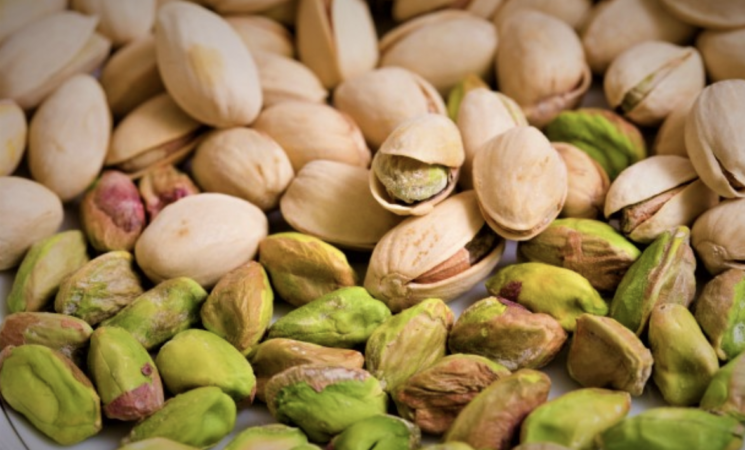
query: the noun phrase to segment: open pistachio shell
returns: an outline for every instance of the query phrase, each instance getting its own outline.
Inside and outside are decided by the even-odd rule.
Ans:
[[[248,49],[254,54],[261,52],[268,52],[287,57],[292,58],[295,52],[294,46],[290,32],[281,24],[270,18],[258,15],[241,14],[223,16],[224,20],[228,23],[239,36]]]
[[[745,77],[745,49],[742,44],[745,37],[745,27],[731,30],[705,30],[697,36],[696,46],[703,57],[709,79],[713,82],[729,79]]]
[[[737,0],[722,0],[714,4],[704,3],[693,0],[661,0],[661,2],[670,13],[682,21],[689,24],[696,26],[713,29],[727,29],[745,26],[745,5],[741,2]]]
[[[324,103],[329,93],[314,73],[304,65],[294,59],[267,52],[260,51],[253,53],[257,66],[264,100],[263,107],[267,108],[275,104],[285,101],[305,101],[315,103]]]
[[[0,100],[0,134],[5,137],[5,141],[0,147],[0,176],[6,176],[12,174],[16,169],[20,163],[25,152],[27,140],[28,128],[26,117],[22,109],[13,100]]]
[[[68,0],[42,0],[31,2],[24,0],[5,0],[2,5],[3,14],[0,17],[0,43],[18,30],[29,25],[34,22],[49,15],[59,12],[64,11],[67,7]]]
[[[743,222],[732,219],[745,213],[745,200],[735,199],[724,201],[703,214],[697,219],[691,231],[692,244],[707,270],[714,276],[730,268],[745,269],[745,244],[740,238],[743,234]]]
[[[112,45],[117,47],[148,35],[155,21],[156,5],[156,0],[132,0],[124,2],[117,0],[72,0],[71,5],[72,9],[91,16],[97,16],[99,20],[97,30],[112,41]]]
[[[745,343],[741,337],[740,331],[745,325],[745,318],[743,314],[745,310],[745,272],[741,269],[729,269],[719,274],[705,285],[696,302],[695,313],[696,320],[714,348],[719,358],[726,361],[734,358],[745,351]]]

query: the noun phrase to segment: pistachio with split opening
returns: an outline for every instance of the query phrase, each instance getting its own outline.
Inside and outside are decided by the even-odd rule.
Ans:
[[[139,186],[139,192],[143,200],[145,208],[151,221],[158,215],[162,209],[186,196],[200,193],[200,190],[194,184],[188,175],[178,170],[172,165],[161,165],[148,172],[140,179]]]

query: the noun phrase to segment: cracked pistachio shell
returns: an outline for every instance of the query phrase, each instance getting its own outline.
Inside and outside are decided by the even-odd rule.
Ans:
[[[315,237],[295,232],[284,232],[270,235],[259,243],[259,260],[269,274],[278,296],[294,306],[301,306],[331,292],[344,287],[355,286],[357,282],[357,274],[348,262],[345,254],[335,247]]]
[[[488,229],[478,208],[475,194],[471,190],[450,197],[434,208],[432,212],[424,216],[410,217],[394,228],[383,237],[373,251],[364,284],[365,288],[375,297],[385,302],[394,313],[416,304],[427,298],[434,297],[449,301],[468,291],[487,276],[497,264],[504,249],[504,242]]]
[[[267,340],[253,347],[248,357],[257,378],[257,391],[256,395],[259,400],[266,402],[265,391],[265,385],[273,376],[291,367],[307,364],[342,367],[350,369],[362,369],[364,362],[364,357],[360,352],[353,350],[325,347],[315,344],[289,339],[277,338]]]
[[[701,328],[708,337],[719,358],[724,361],[732,359],[745,350],[745,341],[740,330],[745,326],[745,272],[741,269],[729,269],[719,274],[705,285],[696,302],[695,311],[695,317]]]
[[[178,394],[200,387],[209,386],[217,386],[237,402],[246,401],[252,403],[256,387],[256,379],[249,363],[243,355],[227,341],[213,333],[198,329],[189,329],[179,333],[161,347],[155,361],[163,379],[164,384],[171,393]]]
[[[230,342],[239,351],[245,355],[260,341],[269,326],[272,317],[274,295],[266,273],[262,265],[256,262],[252,261],[231,271],[220,279],[201,308],[200,312],[202,323],[206,329]]]
[[[211,386],[193,389],[168,400],[161,409],[136,424],[128,436],[123,439],[122,443],[127,444],[155,437],[161,437],[199,448],[207,448],[216,444],[233,430],[236,419],[236,403],[218,387]]]
[[[498,42],[497,29],[487,20],[465,11],[447,10],[427,14],[404,23],[393,29],[382,37],[379,44],[381,55],[380,66],[399,66],[418,74],[434,86],[440,94],[445,95],[467,75],[473,73],[485,79],[491,75]],[[463,42],[470,43],[464,47]]]
[[[20,346],[26,344],[34,344],[43,345],[59,352],[68,358],[76,360],[83,348],[87,345],[93,330],[89,324],[81,319],[66,315],[43,312],[19,312],[7,315],[0,326],[0,349],[10,346]]]
[[[350,117],[327,105],[297,101],[288,101],[273,105],[262,112],[254,125],[256,130],[267,134],[279,144],[286,153],[296,173],[308,163],[319,159],[335,161],[354,166],[367,167],[371,159],[370,152],[365,143],[364,138],[359,128]]]
[[[0,43],[18,30],[27,26],[49,15],[66,10],[68,0],[42,0],[31,2],[24,0],[4,0],[0,7],[2,14],[0,14]]]
[[[601,165],[586,153],[573,145],[554,141],[552,145],[560,155],[567,168],[568,187],[566,200],[560,213],[560,217],[568,217],[594,219],[601,215],[610,181],[608,175]]]
[[[532,411],[522,424],[520,442],[524,444],[531,443],[550,442],[562,445],[577,450],[592,450],[596,449],[594,442],[595,436],[620,422],[629,412],[631,405],[631,399],[629,393],[595,388],[586,388],[569,392],[551,400]]]
[[[146,348],[150,350],[181,332],[199,323],[199,316],[200,308],[207,297],[207,292],[193,280],[185,277],[168,280],[159,284],[152,289],[139,296],[126,307],[109,320],[105,321],[102,325],[119,327],[127,330]]]
[[[626,50],[613,60],[606,73],[603,84],[606,98],[610,107],[614,109],[636,124],[647,126],[658,126],[672,111],[685,104],[688,99],[696,96],[704,89],[705,83],[704,66],[700,55],[694,47],[684,47],[661,41],[650,41],[638,44]]]
[[[348,427],[341,433],[333,438],[328,447],[334,450],[365,450],[373,448],[403,450],[419,448],[421,433],[417,426],[402,418],[390,415],[377,415],[356,422]]]
[[[328,92],[316,75],[307,67],[301,63],[289,57],[282,56],[272,53],[262,51],[253,53],[257,66],[264,100],[263,107],[267,108],[275,104],[287,101],[302,101],[314,103],[325,103]]]
[[[280,197],[292,180],[294,172],[287,154],[272,138],[261,132],[247,128],[231,128],[212,131],[198,146],[192,162],[192,172],[197,183],[206,191],[223,193],[241,198],[254,204],[264,211],[275,209],[278,205]],[[249,184],[245,180],[252,180]]]
[[[159,437],[154,437],[152,438],[146,439],[121,446],[116,450],[198,450],[197,448],[174,441],[170,439]]]
[[[690,226],[699,215],[717,205],[720,198],[700,180],[688,158],[672,155],[658,155],[647,158],[632,165],[625,170],[613,181],[606,196],[604,212],[607,219],[615,214],[620,214],[620,227],[622,232],[635,242],[650,243],[664,232],[672,228],[683,225]]]
[[[10,292],[7,298],[9,312],[32,311],[43,311],[51,300],[52,301],[62,281],[89,261],[85,236],[77,229],[58,233],[34,243],[26,254],[17,272]]]
[[[445,114],[445,107],[442,97],[429,82],[412,71],[399,67],[382,67],[343,81],[335,90],[333,98],[334,106],[340,111],[349,115],[359,126],[368,144],[374,149],[379,148],[386,139],[401,123],[423,114]]]
[[[653,359],[651,353],[634,333],[617,321],[609,317],[603,317],[590,314],[583,314],[577,320],[577,326],[567,358],[567,368],[570,376],[584,387],[610,388],[627,392],[634,396],[642,395],[644,387],[652,372]]]
[[[365,366],[369,372],[380,380],[381,386],[385,391],[391,393],[413,375],[430,366],[445,355],[448,334],[453,324],[454,314],[441,299],[430,298],[391,317],[375,329],[367,341],[365,349]]]
[[[265,393],[268,407],[273,417],[279,422],[299,426],[313,442],[327,442],[352,424],[369,417],[387,413],[387,395],[383,389],[379,380],[363,369],[352,369],[332,366],[310,365],[298,365],[290,368],[272,377],[267,384]]]
[[[700,408],[721,415],[728,415],[737,419],[742,422],[745,417],[745,386],[743,386],[743,375],[745,372],[745,354],[743,352],[722,367],[715,373],[700,402]]]
[[[0,100],[0,135],[4,136],[4,141],[0,148],[0,176],[6,176],[12,174],[16,169],[20,163],[25,151],[28,131],[28,127],[26,117],[22,109],[13,100]]]
[[[287,313],[272,324],[268,333],[268,338],[288,338],[336,348],[352,348],[364,344],[375,330],[383,323],[391,317],[390,311],[384,303],[375,299],[362,287],[345,287],[324,295]]]
[[[428,13],[434,11],[444,9],[463,9],[477,16],[487,19],[491,18],[498,9],[504,4],[504,0],[476,0],[465,2],[454,0],[394,0],[392,13],[395,20],[399,22],[405,21],[413,17]]]
[[[691,97],[667,116],[658,130],[652,149],[654,154],[659,155],[675,155],[689,158],[685,141],[685,126],[688,114],[690,112],[697,97]]]
[[[400,415],[413,422],[425,432],[432,434],[442,434],[448,430],[458,414],[477,394],[485,389],[493,382],[510,374],[507,368],[482,356],[467,354],[453,354],[442,358],[429,367],[409,378],[397,389],[393,397]]]
[[[519,304],[497,297],[488,297],[473,304],[462,313],[454,325],[449,335],[448,346],[451,352],[477,354],[487,358],[511,370],[526,368],[534,369],[547,365],[561,349],[567,338],[567,334],[557,320],[547,314],[531,312]]]
[[[156,54],[159,70],[166,88],[178,105],[191,116],[203,123],[220,128],[247,125],[256,120],[262,105],[262,96],[258,73],[254,60],[236,32],[218,15],[196,4],[187,2],[173,2],[163,6],[158,10],[155,29]]]
[[[142,198],[146,210],[151,221],[159,214],[162,209],[186,196],[197,194],[201,192],[188,175],[175,168],[173,165],[158,165],[144,175],[139,182],[139,193]]]
[[[308,444],[307,437],[300,429],[280,424],[270,424],[268,425],[255,426],[247,428],[234,437],[225,448],[225,450],[257,450],[263,448],[274,450],[292,450],[301,445]]]
[[[558,321],[567,332],[575,331],[575,324],[577,317],[585,313],[604,316],[608,314],[608,307],[605,301],[585,277],[572,270],[538,262],[528,262],[504,267],[486,281],[486,287],[490,294],[518,303],[534,312],[548,314]]]
[[[512,374],[498,380],[476,396],[460,413],[445,437],[446,442],[457,441],[466,443],[477,449],[509,450],[514,436],[519,432],[520,425],[528,414],[547,400],[551,385],[549,377],[544,373],[529,369],[522,369]]]
[[[58,197],[50,190],[41,184],[25,178],[8,176],[0,176],[0,215],[3,219],[3,225],[0,229],[0,271],[13,268],[20,264],[26,253],[36,242],[53,235],[62,223],[64,214],[62,204]]]
[[[566,23],[579,32],[587,20],[593,6],[592,0],[566,0],[562,2],[556,2],[552,0],[503,0],[501,5],[493,16],[493,21],[497,28],[501,30],[501,27],[512,14],[527,9],[534,9],[557,18]]]
[[[730,268],[745,269],[745,247],[741,238],[743,231],[743,222],[739,220],[732,220],[745,214],[745,200],[734,199],[722,202],[700,216],[694,224],[691,233],[692,242],[697,254],[710,274],[716,275]]]
[[[735,78],[745,78],[745,48],[742,44],[745,38],[745,28],[729,30],[705,30],[697,36],[696,46],[703,58],[707,73],[712,82]]]
[[[652,310],[657,304],[677,303],[687,307],[694,299],[696,288],[695,272],[696,260],[690,245],[690,230],[686,227],[682,226],[665,232],[656,239],[629,268],[618,287],[610,304],[610,316],[639,336],[645,329]]]
[[[545,229],[559,215],[565,201],[568,189],[566,165],[545,136],[535,127],[515,127],[488,141],[477,153],[473,161],[473,182],[480,209],[490,227],[502,237],[520,241],[530,239]]]
[[[135,256],[140,267],[154,283],[176,277],[185,276],[193,279],[205,287],[211,287],[227,272],[253,259],[257,251],[259,242],[268,234],[268,220],[260,209],[247,201],[223,194],[213,193],[203,193],[186,197],[168,206],[149,224],[135,245]]]
[[[253,55],[263,52],[267,52],[290,58],[294,57],[295,51],[292,36],[288,30],[282,24],[271,18],[257,15],[243,14],[238,14],[234,15],[224,15],[223,18],[233,29],[239,36],[245,45]]]
[[[596,290],[606,292],[614,291],[633,262],[637,260],[641,253],[636,246],[606,223],[590,219],[557,219],[544,231],[533,239],[520,243],[518,250],[521,256],[532,262],[539,262],[572,270],[586,278]]]
[[[162,407],[164,402],[164,393],[158,369],[145,348],[126,330],[114,327],[98,327],[91,337],[88,355],[88,368],[102,401],[105,415],[110,419],[129,420],[137,420],[147,417]]]
[[[633,417],[628,417],[596,437],[596,445],[602,450],[629,450],[634,449],[657,450],[671,450],[683,448],[705,448],[709,450],[738,450],[743,442],[744,427],[731,417],[718,416],[694,408],[672,407],[663,407],[647,410]]]
[[[111,45],[110,41],[94,31],[99,20],[73,11],[63,11],[45,16],[20,29],[4,40],[0,49],[0,67],[4,68],[0,76],[0,98],[11,99],[26,111],[32,109],[40,104],[42,100],[55,90],[72,75],[91,72],[107,58]]]
[[[716,372],[720,368],[716,353],[704,335],[691,312],[684,306],[676,304],[662,304],[656,306],[651,313],[649,323],[648,339],[655,363],[653,369],[653,378],[667,403],[674,406],[694,406],[698,404]]]
[[[361,250],[372,250],[383,236],[401,221],[400,217],[382,208],[374,199],[369,189],[369,172],[366,168],[352,166],[335,161],[317,160],[309,163],[298,172],[280,201],[280,209],[284,218],[295,230],[321,239],[331,244],[350,249]]]
[[[117,314],[120,310],[134,301],[143,291],[140,278],[135,268],[134,259],[131,254],[125,251],[113,251],[101,255],[91,260],[63,281],[56,295],[54,306],[56,312],[81,318],[90,324],[95,325]]]
[[[691,25],[711,29],[724,29],[735,28],[745,26],[745,6],[737,0],[721,0],[713,4],[703,3],[692,0],[661,0],[661,2],[671,15],[675,16],[680,20]]]
[[[155,21],[156,5],[156,0],[132,0],[123,2],[118,0],[72,0],[71,5],[72,9],[91,16],[97,16],[99,20],[97,30],[112,41],[113,46],[118,47],[148,35]]]

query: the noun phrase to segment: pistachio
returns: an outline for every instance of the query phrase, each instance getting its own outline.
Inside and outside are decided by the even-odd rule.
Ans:
[[[194,389],[169,399],[162,408],[138,423],[134,427],[122,443],[127,444],[156,437],[163,437],[184,444],[200,448],[205,448],[213,446],[232,431],[236,420],[236,406],[233,400],[217,387],[212,386]]]
[[[470,91],[482,88],[489,90],[489,85],[480,77],[474,74],[467,74],[463,79],[450,90],[447,97],[447,114],[449,118],[455,122],[457,122],[457,120],[461,104],[465,97]]]
[[[463,9],[476,15],[487,19],[493,16],[495,12],[502,5],[502,0],[480,0],[465,2],[457,0],[394,0],[392,13],[395,20],[400,22],[425,13],[446,8]]]
[[[571,144],[561,143],[553,143],[552,145],[560,155],[567,168],[568,188],[566,200],[560,213],[560,217],[570,217],[594,219],[601,215],[610,183],[607,173],[600,164],[586,153]]]
[[[0,20],[0,43],[15,32],[46,16],[66,10],[67,4],[67,0],[42,0],[30,3],[24,0],[5,0],[3,3],[3,14]]]
[[[271,16],[272,11],[284,6],[285,3],[294,3],[289,0],[202,0],[201,3],[205,4],[216,10],[221,14],[250,13],[260,13],[264,15]]]
[[[493,382],[510,374],[507,368],[486,358],[477,355],[453,354],[440,359],[432,365],[406,380],[396,391],[393,397],[400,415],[405,418],[412,421],[425,432],[433,434],[442,434],[448,430],[459,413],[471,400]]]
[[[741,43],[745,37],[745,30],[743,28],[728,30],[705,30],[697,36],[696,46],[703,58],[706,69],[709,79],[713,82],[735,78],[742,78],[745,74],[745,52],[742,47]]]
[[[287,101],[302,101],[316,103],[324,103],[329,93],[314,73],[307,67],[294,59],[266,52],[254,53],[259,74],[264,102],[265,109],[275,104]]]
[[[224,20],[228,23],[239,36],[245,45],[254,56],[262,52],[267,52],[290,58],[294,57],[295,50],[290,32],[280,23],[270,18],[257,15],[239,14],[234,15],[223,15]]]
[[[72,0],[71,8],[87,15],[100,17],[97,30],[112,41],[113,46],[117,47],[148,35],[155,19],[156,5],[156,0],[139,0],[124,2],[116,0]]]
[[[120,311],[110,319],[105,321],[102,325],[123,328],[131,333],[148,351],[170,339],[177,334],[199,323],[199,309],[207,297],[207,292],[193,280],[184,277],[164,281],[133,300],[130,305]]]
[[[583,314],[577,320],[577,326],[567,358],[567,368],[570,376],[584,387],[605,387],[628,392],[634,396],[640,396],[652,371],[653,359],[651,353],[634,333],[612,318]]]
[[[6,140],[0,148],[0,176],[6,176],[12,174],[16,169],[20,163],[25,151],[27,136],[27,121],[23,111],[13,100],[0,100],[0,133]]]
[[[188,175],[178,170],[172,165],[161,165],[146,173],[140,180],[139,185],[139,192],[144,202],[145,208],[151,221],[158,215],[163,208],[189,195],[194,195],[201,192],[194,184]]]
[[[572,270],[586,278],[593,287],[599,291],[607,292],[614,291],[633,262],[637,260],[641,253],[635,246],[609,225],[603,222],[589,219],[557,219],[543,232],[529,241],[521,242],[518,248],[519,255],[532,262],[540,262]]]
[[[140,278],[135,270],[134,259],[131,254],[125,251],[112,251],[99,256],[88,262],[62,282],[56,296],[54,306],[56,312],[81,318],[90,324],[95,325],[115,315],[123,308],[134,301],[143,291]]]
[[[743,387],[740,381],[744,370],[743,361],[745,361],[745,354],[742,353],[721,368],[715,373],[700,402],[700,408],[721,415],[725,414],[731,416],[742,422],[745,417],[745,408]]]
[[[591,0],[570,0],[562,2],[554,2],[550,0],[506,0],[498,7],[495,14],[493,14],[493,20],[498,29],[502,26],[511,15],[526,9],[534,9],[557,18],[561,20],[574,29],[580,32],[587,19],[593,7]]]
[[[87,322],[77,318],[60,314],[41,312],[16,312],[5,317],[0,328],[0,349],[10,346],[20,346],[26,344],[36,344],[45,346],[59,352],[73,361],[78,361],[83,349],[87,345],[93,330]]]
[[[737,237],[741,235],[742,222],[731,218],[739,217],[740,211],[745,211],[745,201],[735,200],[728,200],[723,202],[701,215],[695,222],[691,232],[692,242],[697,254],[705,267],[713,276],[731,268],[745,269],[745,248]]]
[[[455,441],[453,442],[449,442],[438,444],[430,445],[422,447],[421,446],[422,450],[474,450],[471,446],[465,443]]]
[[[52,301],[62,281],[89,261],[85,237],[78,229],[55,234],[32,245],[26,254],[17,272],[10,292],[7,298],[8,307],[10,312],[30,311],[42,311]]]
[[[259,261],[267,269],[278,295],[286,301],[296,306],[301,306],[335,290],[356,285],[358,276],[348,262],[345,254],[333,246],[315,237],[295,232],[285,232],[270,235],[259,243]]]
[[[266,387],[265,393],[269,409],[273,417],[281,423],[294,424],[303,430],[313,442],[326,442],[354,423],[372,416],[385,414],[387,405],[387,396],[377,378],[364,370],[329,366],[299,365],[288,369],[271,378]]]
[[[687,147],[685,141],[685,125],[687,117],[692,108],[697,97],[691,97],[667,116],[658,130],[653,146],[653,152],[658,155],[675,155],[684,157],[688,157]]]
[[[17,347],[8,346],[0,354],[0,393],[9,406],[23,415],[40,431],[61,445],[73,445],[98,433],[102,426],[99,396],[86,376],[74,363],[61,354],[43,346],[30,344]]]
[[[372,448],[411,449],[419,449],[421,433],[417,426],[399,417],[388,415],[377,415],[356,422],[348,427],[341,433],[333,438],[328,447],[334,450],[363,450]]]
[[[121,446],[116,450],[198,450],[194,447],[185,445],[167,438],[157,437],[146,439]]]
[[[610,304],[610,316],[639,336],[644,330],[652,310],[657,304],[677,303],[687,307],[692,302],[696,291],[695,271],[696,261],[689,243],[690,239],[690,232],[687,227],[682,226],[664,233],[655,240],[630,267],[621,281]]]
[[[112,251],[116,250],[131,251],[146,225],[145,209],[136,186],[124,173],[116,171],[105,171],[101,176],[90,188],[83,199],[80,209],[80,217],[82,226],[88,239],[96,250],[103,251]]]
[[[292,450],[301,445],[308,443],[307,438],[303,432],[296,428],[280,424],[272,424],[268,425],[256,426],[245,429],[234,438],[230,442],[225,448],[225,450],[247,450],[265,448],[270,448],[273,450]]]
[[[570,450],[569,448],[564,446],[552,443],[546,442],[542,442],[540,443],[525,443],[513,448],[512,450]]]
[[[126,330],[114,327],[100,327],[92,334],[87,366],[102,400],[106,417],[121,420],[136,420],[145,418],[161,408],[164,402],[164,394],[158,369],[145,348]]]
[[[715,5],[703,4],[695,1],[687,0],[678,1],[664,0],[660,0],[669,13],[685,23],[706,28],[721,29],[735,28],[745,26],[745,10],[740,2],[736,0],[726,0],[719,2]]]
[[[291,450],[323,450],[322,448],[316,445],[307,443],[309,444],[302,444],[294,447],[293,446]]]
[[[523,368],[537,368],[547,365],[559,352],[567,338],[567,334],[556,319],[547,314],[530,312],[523,306],[502,298],[489,297],[478,301],[463,311],[450,332],[448,345],[451,352],[473,353],[483,356],[512,370]]]
[[[729,269],[719,274],[704,286],[695,304],[695,317],[702,330],[708,337],[719,359],[727,361],[734,358],[745,350],[745,344],[740,337],[740,331],[745,323],[745,318],[742,314],[745,298],[741,295],[745,286],[745,272],[740,269]]]
[[[272,317],[274,296],[266,272],[261,264],[252,261],[229,272],[219,280],[202,307],[200,312],[203,325],[208,330],[230,342],[237,350],[246,355],[251,348],[260,341],[269,325]]]
[[[476,449],[487,449],[507,450],[524,419],[537,407],[546,401],[551,385],[549,377],[543,373],[529,369],[523,369],[496,381],[474,398],[460,413],[445,437],[446,442],[457,441],[466,443]]]

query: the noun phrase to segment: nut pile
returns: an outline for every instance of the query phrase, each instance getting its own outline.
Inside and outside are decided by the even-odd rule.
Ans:
[[[106,421],[132,424],[121,450],[211,448],[235,430],[237,412],[254,402],[264,402],[277,423],[240,429],[226,449],[417,449],[424,434],[443,438],[432,450],[739,449],[745,433],[745,3],[740,0],[369,0],[43,0],[0,0],[0,270],[16,270],[0,331],[0,397],[52,441],[67,447],[98,434]],[[565,348],[566,370],[579,388],[548,401],[552,380],[541,371]],[[632,401],[647,389],[657,389],[668,405],[628,417]],[[484,284],[489,294],[456,316],[447,303]],[[609,108],[578,108],[594,79],[601,80]],[[496,269],[508,241],[517,241],[518,263]],[[81,229],[61,231],[64,206],[80,216]],[[292,232],[271,229],[268,215],[279,211]],[[275,302],[286,302],[295,308],[272,323]],[[368,262],[365,274],[353,269],[348,251]]]

